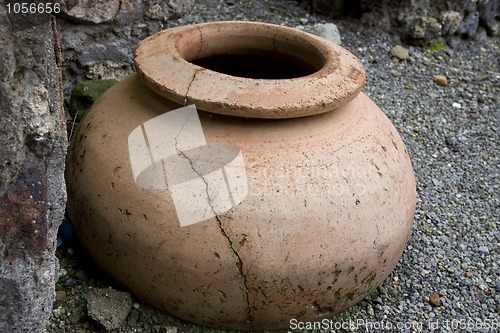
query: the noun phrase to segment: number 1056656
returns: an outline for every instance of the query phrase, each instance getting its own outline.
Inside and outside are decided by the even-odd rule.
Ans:
[[[56,14],[61,11],[61,7],[59,3],[35,3],[23,2],[17,3],[6,3],[7,11],[10,14]]]

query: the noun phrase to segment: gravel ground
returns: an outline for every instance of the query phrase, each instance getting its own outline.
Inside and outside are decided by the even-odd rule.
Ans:
[[[498,132],[500,81],[500,43],[498,38],[489,38],[480,44],[470,40],[454,50],[429,51],[410,47],[410,60],[402,61],[391,57],[389,50],[399,42],[396,38],[375,30],[363,28],[353,20],[332,20],[321,16],[311,15],[295,1],[241,1],[197,0],[197,10],[172,24],[177,25],[226,19],[253,20],[295,26],[329,21],[337,24],[345,47],[362,59],[367,75],[367,83],[363,90],[375,101],[393,122],[400,133],[412,158],[417,180],[418,199],[413,234],[399,264],[383,284],[366,299],[340,316],[343,328],[323,331],[350,332],[498,332],[500,324],[499,211],[499,179]],[[57,298],[47,332],[105,332],[104,328],[88,317],[85,297],[92,289],[110,287],[121,289],[110,281],[89,260],[75,240],[62,246],[57,253],[61,261],[62,275],[57,285]],[[115,332],[192,332],[215,331],[178,321],[135,299],[126,322]],[[437,73],[448,77],[448,86],[438,86],[432,79]]]

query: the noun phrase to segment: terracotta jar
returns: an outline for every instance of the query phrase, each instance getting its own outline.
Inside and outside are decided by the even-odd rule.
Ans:
[[[395,266],[409,237],[414,215],[416,192],[412,166],[405,146],[391,122],[361,90],[366,78],[361,63],[345,49],[313,35],[281,26],[246,22],[216,22],[168,29],[146,39],[138,46],[135,57],[137,73],[121,81],[106,92],[83,119],[70,147],[67,162],[68,212],[80,240],[97,263],[112,277],[139,298],[184,320],[218,328],[252,330],[288,328],[291,320],[310,321],[332,316],[361,300],[384,280]]]

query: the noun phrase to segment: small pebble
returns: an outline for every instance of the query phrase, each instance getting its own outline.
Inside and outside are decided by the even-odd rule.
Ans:
[[[52,314],[57,318],[61,316],[62,313],[64,313],[64,311],[62,307],[58,307],[58,308],[52,310]]]
[[[134,309],[132,311],[131,309],[128,319],[128,324],[133,327],[137,325],[138,317],[138,311]]]
[[[68,278],[64,284],[65,287],[73,287],[77,285],[78,284],[78,280],[74,278]]]
[[[68,273],[66,269],[62,268],[61,268],[59,272],[59,277],[63,277],[67,276]]]
[[[433,78],[433,80],[437,85],[442,86],[447,86],[448,84],[448,82],[447,77],[446,77],[442,75],[434,75]]]
[[[456,102],[455,101],[452,105],[453,108],[460,109],[461,108],[461,104]]]
[[[396,58],[402,60],[407,60],[410,58],[409,53],[407,49],[400,45],[397,45],[393,47],[391,51],[391,55]]]
[[[95,289],[87,295],[87,312],[89,317],[103,325],[108,331],[119,328],[126,319],[132,308],[132,299],[129,293],[120,291],[110,288],[102,288],[98,289]]]
[[[488,254],[489,252],[489,251],[488,247],[484,246],[480,246],[478,249],[478,252],[482,254]]]
[[[66,299],[66,295],[67,295],[65,291],[56,291],[56,295],[55,297],[56,301],[60,301],[64,299],[65,297]]]
[[[340,45],[342,44],[341,36],[336,25],[332,23],[316,23],[318,24],[308,26],[304,26],[300,25],[295,27],[296,29],[310,33],[318,36]]]
[[[441,305],[440,296],[437,292],[433,292],[429,297],[429,305],[430,303],[433,307],[437,307]]]
[[[399,294],[397,290],[394,288],[390,288],[389,290],[389,294],[393,297],[397,298]]]
[[[434,185],[435,186],[439,186],[441,185],[441,181],[437,180],[439,179],[433,178],[431,179]]]

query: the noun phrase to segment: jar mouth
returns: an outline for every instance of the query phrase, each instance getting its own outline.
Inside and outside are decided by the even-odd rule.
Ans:
[[[146,85],[161,95],[179,104],[195,104],[198,109],[220,114],[259,118],[292,118],[328,112],[347,103],[358,94],[365,81],[365,75],[361,64],[351,53],[339,46],[316,36],[294,29],[271,24],[239,21],[226,21],[199,24],[167,29],[147,38],[140,43],[135,54],[136,67]]]
[[[273,35],[264,29],[246,29],[241,31],[227,30],[222,30],[211,36],[213,40],[201,43],[201,47],[197,48],[187,44],[186,49],[179,49],[180,55],[187,61],[193,64],[219,73],[238,77],[254,79],[289,79],[308,76],[320,70],[326,63],[325,55],[307,38],[300,35],[296,38],[291,38],[278,29]]]
[[[223,53],[207,57],[203,57],[189,61],[201,67],[223,74],[239,77],[254,79],[289,79],[307,76],[312,74],[320,69],[312,65],[310,62],[284,54],[271,52],[264,52],[260,50],[247,50],[243,53]]]

